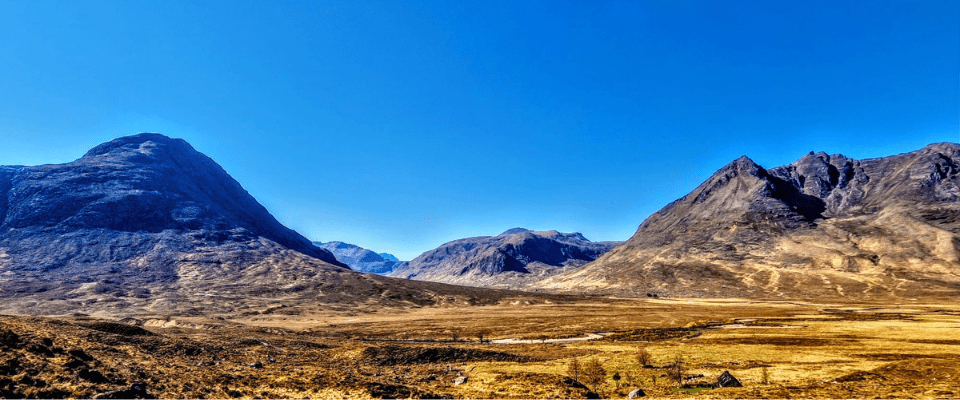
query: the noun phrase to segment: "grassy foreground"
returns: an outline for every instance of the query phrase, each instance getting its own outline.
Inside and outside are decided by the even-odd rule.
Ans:
[[[733,300],[608,300],[575,304],[509,304],[500,306],[392,309],[374,313],[322,312],[306,315],[265,315],[241,318],[143,318],[121,321],[82,317],[0,317],[0,397],[90,397],[138,384],[160,398],[409,398],[545,398],[624,397],[633,389],[642,388],[650,398],[960,398],[960,307],[955,304],[916,304],[888,307],[872,304],[819,304]],[[742,388],[708,388],[726,370],[743,382]],[[580,338],[594,331],[606,336],[598,340],[556,343],[551,339]],[[486,343],[507,338],[524,338],[533,342],[514,344]],[[592,378],[585,367],[593,365],[604,370]],[[570,370],[574,360],[583,368],[579,374]],[[638,355],[647,354],[644,366]]]

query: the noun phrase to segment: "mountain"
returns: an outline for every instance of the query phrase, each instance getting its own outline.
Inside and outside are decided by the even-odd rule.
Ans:
[[[340,261],[344,263],[354,270],[360,272],[368,273],[385,274],[393,271],[394,267],[400,262],[393,256],[386,253],[376,253],[367,249],[354,245],[337,241],[325,242],[314,242],[314,244],[321,248],[329,251]]]
[[[555,231],[536,232],[522,228],[513,228],[493,237],[477,237],[457,240],[446,243],[435,249],[424,253],[408,263],[398,265],[391,275],[402,278],[483,287],[521,288],[531,283],[590,262],[621,243],[619,242],[591,242],[579,233],[562,233]]]
[[[304,237],[282,225],[213,160],[193,149],[187,142],[157,134],[146,133],[123,137],[95,147],[78,160],[66,164],[0,167],[0,312],[51,314],[81,312],[105,314],[162,314],[257,313],[292,304],[366,304],[376,308],[383,304],[433,304],[452,295],[456,301],[493,301],[506,295],[490,292],[466,292],[462,289],[358,274]]]
[[[627,242],[583,268],[536,283],[538,288],[564,291],[718,297],[868,298],[954,296],[960,293],[960,185],[960,144],[940,142],[910,153],[881,158],[858,160],[839,155],[811,152],[792,164],[767,170],[744,156],[723,167],[696,189],[647,218]]]
[[[398,262],[400,261],[397,257],[391,254],[387,253],[377,253],[377,255],[381,256],[384,260]]]

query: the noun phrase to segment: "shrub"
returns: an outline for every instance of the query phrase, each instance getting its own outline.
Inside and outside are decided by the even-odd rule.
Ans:
[[[638,348],[636,352],[636,359],[638,363],[642,366],[646,366],[651,365],[652,357],[650,353],[644,348]]]
[[[585,383],[596,393],[600,396],[600,386],[606,381],[606,372],[601,361],[597,358],[593,358],[584,365],[583,372]]]

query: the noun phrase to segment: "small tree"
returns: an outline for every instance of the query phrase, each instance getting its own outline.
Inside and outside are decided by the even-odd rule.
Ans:
[[[600,386],[606,381],[606,372],[601,361],[597,358],[593,358],[585,364],[583,374],[586,382],[594,392],[603,397],[600,391]]]
[[[770,381],[769,370],[767,366],[763,366],[762,368],[761,366],[761,383],[766,385],[770,383]]]
[[[481,330],[477,334],[478,339],[479,343],[483,344],[485,340],[485,338],[486,332]]]
[[[638,363],[642,366],[647,366],[651,365],[652,360],[652,356],[646,349],[641,347],[637,349],[635,356]]]
[[[619,390],[620,388],[620,384],[621,376],[618,371],[613,373],[612,379],[614,380],[615,384],[616,390]]]
[[[678,354],[675,358],[674,362],[670,365],[669,370],[669,377],[677,383],[678,387],[683,386],[684,376],[686,372],[684,363],[682,355]]]
[[[567,374],[575,381],[579,382],[582,371],[582,366],[577,358],[573,358],[568,364]]]

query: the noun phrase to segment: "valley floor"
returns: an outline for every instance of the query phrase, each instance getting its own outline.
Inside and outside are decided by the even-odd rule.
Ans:
[[[409,398],[544,398],[625,397],[632,390],[641,387],[650,398],[960,398],[960,305],[947,301],[907,301],[900,304],[823,304],[742,300],[648,299],[587,299],[579,303],[526,304],[523,300],[495,306],[419,307],[363,313],[345,311],[290,315],[274,312],[235,318],[208,317],[107,320],[80,316],[58,317],[0,316],[0,397],[89,397],[138,384],[160,398]],[[574,379],[569,367],[574,359],[583,367],[597,360],[606,372],[598,383],[581,374]],[[726,370],[744,384],[738,388],[707,388]],[[683,388],[673,377],[677,359],[682,360]],[[642,352],[649,353],[648,366],[637,361]]]

